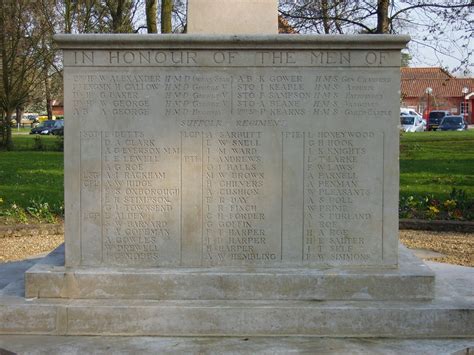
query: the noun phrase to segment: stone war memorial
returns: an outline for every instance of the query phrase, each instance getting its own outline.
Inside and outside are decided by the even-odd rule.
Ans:
[[[415,337],[468,337],[474,333],[473,303],[455,301],[438,293],[433,272],[398,243],[400,49],[406,47],[409,37],[381,35],[337,36],[277,35],[276,4],[269,20],[257,24],[252,34],[235,35],[233,26],[206,31],[210,24],[200,24],[199,1],[189,3],[189,35],[58,35],[55,40],[64,53],[65,117],[65,238],[64,259],[61,249],[31,268],[25,275],[25,299],[1,305],[0,313],[7,321],[0,324],[1,334],[26,333],[68,335],[245,336]],[[258,6],[268,6],[273,1],[256,1]]]

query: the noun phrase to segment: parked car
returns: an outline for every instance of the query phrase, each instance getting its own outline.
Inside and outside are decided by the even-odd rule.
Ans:
[[[422,118],[423,125],[423,129],[424,131],[427,130],[427,120],[423,118],[422,114],[419,113],[412,109],[408,108],[400,108],[400,116],[418,116],[421,120]]]
[[[51,131],[52,136],[53,135],[57,135],[62,136],[64,135],[64,121],[62,120],[58,120],[57,119],[56,124]]]
[[[438,129],[443,131],[452,130],[459,131],[466,130],[468,129],[468,125],[464,119],[464,117],[460,115],[454,115],[450,116],[445,116],[442,121],[438,128]]]
[[[30,134],[45,134],[43,135],[51,134],[52,129],[56,127],[60,127],[60,125],[63,125],[63,121],[50,120],[46,120],[41,122],[35,127],[31,129]]]
[[[451,115],[452,114],[448,111],[444,110],[436,110],[430,112],[428,118],[428,131],[435,130],[436,130],[445,116]]]
[[[401,129],[405,132],[420,132],[424,131],[424,127],[423,120],[418,116],[411,116],[401,115],[400,117]]]

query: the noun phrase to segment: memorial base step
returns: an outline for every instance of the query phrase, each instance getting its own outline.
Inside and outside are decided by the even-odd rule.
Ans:
[[[471,337],[474,332],[474,299],[468,285],[473,282],[471,272],[458,273],[435,271],[436,281],[432,283],[434,294],[433,299],[402,301],[349,300],[343,301],[301,300],[185,300],[107,299],[24,298],[21,275],[0,290],[0,334],[147,336],[233,336],[237,337],[264,336],[362,337],[421,338]],[[63,262],[63,250],[59,249],[37,264],[36,270],[46,267],[55,268]],[[402,248],[400,261],[412,259],[412,255]],[[405,292],[402,286],[398,292]]]
[[[333,302],[289,301],[160,301],[106,300],[33,300],[7,303],[3,299],[0,308],[0,334],[98,335],[155,336],[316,336],[339,337],[393,337],[397,338],[424,337],[471,337],[474,333],[474,304],[418,302],[379,302],[367,301]]]
[[[66,268],[58,264],[58,258],[50,258],[28,270],[25,276],[25,295],[29,298],[107,299],[164,300],[296,300],[309,301],[332,300],[425,300],[433,298],[434,288],[434,275],[427,266],[415,257],[406,248],[400,247],[400,268],[358,268],[346,269],[338,268],[320,269],[300,268],[290,269],[262,268],[249,271],[245,269],[204,268],[200,269],[166,269],[162,268],[150,269],[96,268]]]

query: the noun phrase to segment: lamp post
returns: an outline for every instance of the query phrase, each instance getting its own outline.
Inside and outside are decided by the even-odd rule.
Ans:
[[[432,93],[433,89],[431,87],[427,87],[429,88],[426,88],[425,92],[427,95],[427,114],[426,118],[427,122],[428,130],[430,130],[429,120],[430,106],[430,96]]]
[[[469,88],[468,87],[464,87],[462,90],[462,91],[464,98],[464,103],[463,118],[464,116],[467,122],[469,119],[468,114],[469,116],[469,111],[467,107],[467,101],[466,97],[468,92],[469,92]]]

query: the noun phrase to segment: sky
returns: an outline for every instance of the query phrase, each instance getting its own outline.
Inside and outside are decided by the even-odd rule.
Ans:
[[[461,69],[455,70],[460,64],[459,58],[463,58],[463,52],[453,52],[449,55],[445,55],[434,49],[432,47],[413,42],[409,44],[411,51],[412,59],[409,66],[418,67],[429,67],[433,66],[446,68],[457,76],[463,76],[474,77],[474,64],[471,58],[467,65],[462,67]],[[471,52],[474,51],[474,43],[471,41],[469,48]],[[467,68],[468,72],[464,72]]]
[[[451,21],[446,21],[441,17],[436,15],[436,11],[430,13],[422,10],[416,11],[411,11],[404,21],[399,22],[400,33],[408,34],[413,38],[409,45],[409,52],[413,56],[409,66],[440,66],[459,76],[474,76],[474,34],[473,30],[474,18],[474,7],[470,10],[466,11],[469,15],[460,18],[456,18]],[[395,11],[400,8],[407,6],[406,0],[394,0],[392,10]],[[446,5],[454,4],[456,2],[467,2],[463,0],[458,0],[444,3]],[[442,1],[428,1],[425,2],[434,2],[443,4]],[[470,57],[466,54],[470,52]],[[460,62],[464,60],[464,65]]]

